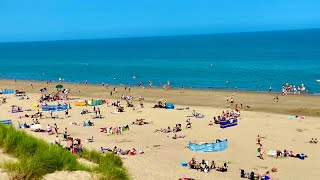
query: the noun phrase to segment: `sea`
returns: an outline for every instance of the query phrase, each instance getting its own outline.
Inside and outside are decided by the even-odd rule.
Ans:
[[[60,78],[66,82],[77,83],[87,82],[94,84],[100,84],[137,86],[140,81],[144,87],[151,81],[155,87],[161,87],[169,81],[172,87],[181,88],[230,90],[251,91],[268,91],[271,85],[273,91],[281,91],[281,87],[287,83],[299,86],[303,83],[310,94],[320,94],[320,84],[316,80],[320,80],[320,29],[302,30],[239,33],[196,35],[153,37],[123,38],[82,40],[73,40],[30,42],[16,42],[0,43],[0,78],[28,80],[49,80],[56,81]]]

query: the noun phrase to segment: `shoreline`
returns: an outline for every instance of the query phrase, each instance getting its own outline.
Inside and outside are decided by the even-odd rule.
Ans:
[[[290,115],[311,116],[315,116],[320,117],[320,107],[318,102],[320,102],[320,96],[299,94],[291,94],[283,96],[279,96],[280,101],[277,104],[274,100],[276,93],[251,92],[245,91],[227,91],[205,90],[185,89],[171,88],[167,90],[160,88],[154,88],[150,89],[148,88],[132,87],[130,92],[124,92],[124,86],[117,86],[118,91],[119,92],[110,97],[110,91],[112,91],[114,86],[109,86],[109,88],[104,88],[100,85],[91,84],[85,85],[80,85],[69,83],[60,83],[66,86],[63,88],[70,88],[72,92],[71,96],[96,98],[105,99],[112,101],[120,100],[120,95],[132,96],[136,99],[140,96],[145,97],[145,102],[154,103],[154,104],[160,100],[168,100],[168,102],[183,106],[223,107],[228,108],[228,103],[225,98],[235,96],[235,104],[241,105],[240,104],[242,100],[244,109],[248,106],[250,111],[270,112],[274,113]],[[14,89],[18,89],[21,87],[28,93],[38,93],[41,88],[48,86],[49,88],[48,93],[50,93],[53,88],[55,91],[55,85],[60,84],[55,82],[47,85],[46,82],[41,81],[28,81],[18,80],[16,84],[13,80],[4,80],[0,79],[1,88]],[[30,88],[30,82],[32,82],[34,88]],[[79,89],[81,93],[77,93]]]
[[[271,94],[275,95],[277,94],[281,94],[281,92],[279,91],[273,91],[271,92],[267,91],[247,90],[234,90],[234,88],[229,88],[231,89],[225,88],[210,88],[212,87],[204,88],[188,88],[171,87],[170,90],[182,90],[199,91],[203,91],[222,92],[229,92],[234,93],[238,92],[243,93],[248,93],[267,94]],[[102,87],[101,83],[96,83],[80,84],[75,82],[71,82],[63,81],[62,82],[56,81],[51,81],[51,84],[68,84],[82,86],[98,86]],[[145,86],[140,87],[136,85],[134,86],[122,84],[108,84],[108,87],[126,87],[137,88],[141,88],[150,89],[149,87],[145,87]],[[320,94],[320,93],[315,93],[314,91],[314,93],[294,94],[286,94],[291,96],[293,95],[296,96],[319,96]],[[16,79],[18,83],[18,81],[30,82],[41,83],[46,83],[46,81],[36,80],[32,80]],[[14,77],[13,79],[7,78],[0,78],[0,81],[14,81],[15,79]],[[153,86],[152,89],[160,89],[164,90],[165,89],[158,86]]]

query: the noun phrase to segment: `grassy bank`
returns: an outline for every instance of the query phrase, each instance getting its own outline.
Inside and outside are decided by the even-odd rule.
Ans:
[[[103,179],[116,180],[121,179],[125,180],[129,178],[128,174],[122,163],[120,157],[112,154],[102,155],[95,151],[90,151],[86,150],[77,156],[60,147],[49,144],[43,140],[34,137],[25,133],[25,132],[6,125],[0,124],[0,146],[5,152],[14,156],[20,160],[16,163],[10,162],[5,163],[3,166],[10,174],[13,179],[41,179],[44,175],[58,171],[74,171],[79,170],[91,172],[99,174],[99,179]],[[88,167],[76,161],[79,156],[87,160],[99,164],[95,167]]]

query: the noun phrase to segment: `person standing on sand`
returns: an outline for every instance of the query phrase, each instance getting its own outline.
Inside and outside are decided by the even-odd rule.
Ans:
[[[259,135],[257,135],[256,142],[257,145],[261,145],[261,139]]]
[[[241,99],[240,107],[242,108],[243,107],[243,103]]]
[[[56,123],[54,123],[54,129],[56,134],[58,135],[59,133],[58,134],[58,129],[59,129]]]
[[[101,113],[99,108],[97,108],[97,111],[100,117],[101,117]]]
[[[30,85],[33,90],[33,84],[31,83]]]
[[[52,110],[49,110],[49,111],[51,118],[53,117],[53,113]]]
[[[264,160],[262,159],[264,159],[263,157],[264,151],[264,149],[261,143],[260,145],[260,159]]]
[[[111,92],[113,91],[110,91],[110,95],[111,97],[113,93]]]

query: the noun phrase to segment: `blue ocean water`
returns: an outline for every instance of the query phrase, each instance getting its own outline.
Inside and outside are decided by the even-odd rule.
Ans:
[[[276,91],[280,91],[283,84],[288,83],[298,85],[305,84],[310,93],[320,93],[320,84],[315,81],[320,78],[320,29],[307,30],[224,34],[208,35],[177,36],[137,38],[59,41],[7,43],[0,43],[0,78],[12,78],[34,80],[52,80],[57,81],[60,77],[69,82],[82,82],[86,80],[90,83],[101,83],[135,85],[141,80],[146,87],[149,80],[153,82],[153,85],[157,86],[170,80],[172,87],[198,88],[207,89],[212,87],[218,89],[232,89],[236,87],[240,90],[267,91],[270,85]],[[228,79],[229,83],[225,84]]]

